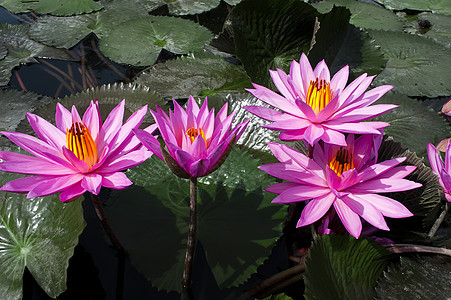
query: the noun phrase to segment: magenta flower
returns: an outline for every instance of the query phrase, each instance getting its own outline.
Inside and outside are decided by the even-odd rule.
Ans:
[[[445,198],[448,202],[451,202],[451,144],[449,141],[446,146],[445,157],[445,163],[441,160],[440,154],[436,147],[429,143],[427,148],[428,156],[430,163],[432,169],[434,173],[438,175],[438,179],[441,186],[444,188],[443,191]]]
[[[151,156],[151,152],[144,148],[133,134],[132,129],[139,127],[146,113],[147,105],[138,110],[123,124],[125,100],[113,109],[103,124],[99,115],[98,101],[92,102],[81,119],[74,105],[71,112],[58,103],[56,109],[56,127],[40,117],[36,115],[28,113],[26,117],[39,138],[16,132],[0,132],[32,156],[10,152],[0,151],[0,171],[34,175],[29,177],[20,178],[5,184],[0,190],[21,193],[28,193],[27,198],[49,195],[60,192],[60,200],[64,202],[74,200],[87,191],[95,195],[99,193],[101,186],[116,189],[122,189],[132,184],[123,172],[118,172],[133,167],[141,163]],[[153,131],[156,126],[151,126],[146,130]]]
[[[443,106],[441,110],[441,114],[442,113],[448,116],[451,116],[451,99],[449,99]]]
[[[365,134],[380,134],[379,129],[390,125],[384,122],[359,122],[382,114],[396,107],[396,105],[384,104],[369,106],[393,87],[389,85],[381,86],[365,92],[373,80],[374,76],[361,75],[346,87],[349,73],[349,67],[345,66],[330,79],[330,72],[323,59],[313,70],[305,54],[301,55],[300,63],[293,61],[288,75],[280,70],[270,72],[274,83],[282,95],[276,93],[263,86],[253,84],[255,88],[247,90],[256,97],[281,111],[273,110],[269,108],[257,106],[248,106],[244,108],[263,119],[274,122],[263,127],[282,132],[278,137],[282,140],[291,141],[305,139],[310,145],[314,145],[317,141],[322,140],[327,143],[346,146],[344,133]]]
[[[273,176],[289,181],[269,186],[266,190],[280,195],[273,200],[274,203],[289,203],[303,201],[308,201],[297,224],[297,228],[314,223],[324,216],[328,217],[330,212],[336,213],[348,232],[355,237],[359,238],[362,228],[362,224],[359,216],[375,227],[385,230],[389,229],[383,217],[400,218],[412,216],[411,212],[402,204],[390,198],[377,194],[384,193],[402,191],[413,189],[422,185],[403,178],[415,170],[416,166],[397,166],[407,158],[396,158],[376,164],[376,154],[380,145],[380,138],[374,138],[375,135],[364,135],[355,140],[352,134],[347,137],[347,147],[342,147],[323,143],[313,146],[313,160],[286,145],[273,143],[269,144],[270,149],[280,162],[261,166],[262,170]],[[323,231],[327,234],[327,223]]]
[[[215,117],[214,108],[209,112],[207,98],[200,109],[191,95],[187,105],[186,112],[174,99],[174,112],[170,111],[169,116],[157,105],[156,112],[151,111],[166,146],[161,146],[157,139],[149,133],[142,130],[135,130],[136,135],[143,145],[153,152],[160,158],[164,160],[175,174],[184,178],[195,178],[205,176],[217,169],[224,161],[234,145],[244,131],[249,121],[245,121],[230,130],[234,114],[227,116],[228,103],[224,105]]]

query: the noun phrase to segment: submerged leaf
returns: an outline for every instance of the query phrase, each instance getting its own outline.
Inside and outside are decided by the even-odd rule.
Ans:
[[[304,279],[306,287],[304,297],[307,299],[371,299],[374,295],[374,288],[377,279],[382,272],[387,263],[386,259],[389,253],[379,244],[368,239],[356,239],[349,235],[342,236],[331,234],[318,237],[313,244],[309,251],[307,258],[305,262],[306,268]]]
[[[271,247],[276,239],[280,236],[284,211],[282,206],[270,204],[273,195],[263,192],[262,188],[274,183],[274,179],[256,168],[260,164],[247,154],[234,149],[222,166],[215,172],[205,177],[199,178],[198,187],[198,241],[202,244],[208,263],[212,270],[217,283],[222,288],[238,285],[249,277],[270,252]],[[127,175],[135,184],[133,198],[128,192],[120,191],[115,192],[107,213],[114,229],[128,251],[133,264],[159,289],[171,290],[180,290],[189,220],[189,181],[174,176],[163,161],[154,156],[146,162],[128,171]],[[125,225],[121,222],[124,218],[128,220]]]
[[[66,289],[67,269],[79,237],[85,226],[80,198],[72,203],[61,203],[57,195],[27,199],[24,194],[19,194],[0,192],[0,293],[4,299],[22,299],[22,279],[25,266],[30,271],[36,281],[47,294],[54,298],[60,294]],[[21,176],[9,173],[2,173],[0,180],[0,185]],[[2,149],[8,151],[12,149]]]

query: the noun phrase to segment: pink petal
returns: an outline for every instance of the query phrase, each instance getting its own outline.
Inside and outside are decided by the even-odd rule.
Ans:
[[[368,167],[361,171],[359,175],[359,181],[363,182],[371,179],[382,174],[403,162],[407,158],[403,157],[400,157],[402,158],[397,158],[381,162],[382,163],[375,164]]]
[[[64,132],[72,126],[72,118],[71,114],[64,106],[57,102],[55,119],[57,127],[57,128]]]
[[[85,174],[81,182],[81,186],[88,191],[93,194],[96,195],[100,192],[102,180],[102,176],[98,174],[94,173],[88,173],[90,174]]]
[[[389,229],[385,221],[383,216],[379,210],[378,210],[370,203],[363,198],[354,197],[352,194],[347,194],[349,195],[343,197],[342,199],[345,204],[369,223],[375,227],[384,230],[389,230]]]
[[[261,127],[266,128],[273,130],[283,131],[288,130],[295,130],[305,128],[311,125],[312,123],[308,120],[300,118],[289,118],[291,119],[286,119],[278,121],[275,122],[275,123],[264,125]]]
[[[347,230],[348,232],[356,238],[359,238],[362,229],[362,225],[359,216],[348,207],[342,200],[337,198],[334,203],[334,207],[340,219]]]
[[[326,130],[324,130],[324,134],[322,136],[322,140],[326,143],[333,144],[341,146],[346,146],[347,144],[345,138],[345,136],[341,133],[335,130],[328,128],[322,127]]]
[[[140,164],[149,158],[152,154],[152,152],[145,149],[141,149],[129,153],[125,155],[119,156],[114,160],[108,163],[104,163],[98,170],[99,173],[109,173],[123,170],[131,168]]]
[[[197,104],[197,103],[192,96],[191,94],[189,97],[187,106],[186,111],[189,114],[191,111],[193,115],[196,116],[199,114],[199,108]]]
[[[164,160],[163,157],[160,146],[160,144],[157,138],[151,134],[141,129],[135,129],[133,130],[135,134],[135,135],[145,147],[151,151],[161,159]]]
[[[21,157],[17,156],[18,160],[6,161],[0,162],[0,171],[16,173],[35,175],[63,175],[77,173],[74,169],[70,169],[65,166],[56,163],[52,163],[45,161],[40,158],[35,157],[31,156],[23,155]]]
[[[291,182],[283,182],[281,183],[277,183],[268,187],[264,188],[265,191],[277,194],[280,194],[286,190],[298,186],[298,184]]]
[[[354,185],[350,190],[351,192],[364,193],[381,193],[396,192],[414,189],[422,186],[422,184],[411,181],[405,179],[387,178],[381,179],[374,179]]]
[[[285,98],[274,92],[270,90],[265,87],[255,84],[253,84],[256,89],[245,89],[257,98],[264,102],[268,104],[284,111],[292,113],[296,113],[300,109],[295,104],[289,101]]]
[[[365,134],[380,134],[380,132],[369,125],[370,122],[350,123],[341,123],[338,118],[338,120],[328,121],[322,124],[325,128],[327,131],[327,128],[346,133]]]
[[[75,200],[81,196],[86,190],[81,186],[81,182],[78,182],[62,191],[60,195],[60,201],[63,202],[69,202]]]
[[[401,179],[407,176],[417,169],[417,167],[415,166],[400,166],[392,169],[378,176],[378,178],[382,179],[383,178],[396,178]]]
[[[226,102],[217,114],[215,120],[215,127],[216,127],[225,120],[228,114],[228,102]]]
[[[324,182],[316,178],[311,174],[302,169],[293,167],[286,164],[280,163],[276,163],[272,164],[269,164],[257,167],[272,176],[297,183],[301,184],[316,185],[323,186]]]
[[[324,79],[327,81],[325,82],[330,82],[330,73],[326,63],[325,63],[324,59],[318,63],[313,72],[314,72],[314,76],[320,80]]]
[[[282,192],[279,197],[277,197],[278,201],[273,200],[272,203],[280,203],[285,204],[295,202],[308,200],[316,198],[320,198],[327,194],[331,194],[329,188],[321,188],[323,187],[305,185],[301,186],[298,186],[288,189]]]
[[[359,85],[363,82],[367,76],[366,72],[357,78],[353,81],[338,95],[339,99],[339,103],[338,108],[340,110],[346,107],[346,103],[349,103],[348,99]]]
[[[0,191],[3,191],[19,193],[27,193],[35,187],[40,185],[48,179],[47,177],[43,176],[38,176],[34,177],[25,177],[16,179],[6,183],[0,189]]]
[[[190,172],[187,173],[192,177],[196,178],[204,176],[207,173],[211,170],[213,166],[210,161],[209,159],[199,159],[191,164],[190,168]]]
[[[305,127],[304,129],[298,130],[296,130],[286,131],[279,134],[279,139],[283,141],[297,141],[303,139],[304,137]]]
[[[353,196],[361,199],[362,197],[366,201],[370,203],[377,209],[385,216],[393,218],[401,218],[413,216],[413,215],[404,205],[399,202],[387,197],[381,195],[375,194],[354,194]]]
[[[114,172],[116,173],[108,174],[102,174],[102,181],[101,185],[108,188],[115,189],[123,189],[131,185],[132,185],[132,183],[123,172]]]
[[[31,198],[36,197],[45,196],[57,193],[62,191],[76,183],[82,180],[84,176],[78,173],[76,174],[53,177],[54,176],[49,176],[42,180],[40,184],[33,187],[28,194],[26,198]]]
[[[349,75],[349,67],[350,66],[346,65],[335,74],[332,79],[330,83],[330,89],[333,93],[333,98],[337,97],[338,99],[337,95],[339,95],[346,85]]]
[[[190,175],[191,165],[195,162],[194,158],[190,154],[186,152],[181,149],[177,149],[174,154],[176,154],[173,157],[174,159],[185,172]]]
[[[294,98],[291,90],[290,92],[291,88],[287,83],[287,75],[283,71],[278,69],[277,71],[269,70],[270,74],[271,77],[276,87],[285,98],[292,102],[293,102],[296,97],[295,95]]]
[[[398,107],[397,105],[383,104],[379,104],[381,105],[376,105],[369,107],[357,108],[346,114],[338,114],[328,119],[331,120],[336,120],[344,123],[349,122],[355,122],[369,119],[380,115],[385,113]]]
[[[443,168],[443,163],[437,150],[430,142],[427,147],[427,151],[430,164],[431,167],[435,174],[440,174],[440,173]]]
[[[290,67],[290,76],[292,79],[292,84],[296,90],[296,95],[302,99],[305,99],[305,94],[304,87],[302,81],[301,75],[300,64],[294,60],[293,60]]]
[[[327,213],[331,206],[334,202],[336,198],[332,193],[329,193],[310,201],[305,207],[302,212],[301,216],[296,226],[297,228],[311,224],[317,221]]]
[[[63,147],[63,153],[65,157],[72,165],[75,168],[80,172],[83,173],[85,173],[89,171],[89,168],[85,161],[79,159],[73,152],[65,147]]]
[[[100,128],[101,128],[102,124],[100,113],[98,107],[98,103],[97,99],[94,103],[92,100],[90,105],[86,111],[83,117],[83,121],[86,125],[87,126],[94,141],[96,141],[98,137]]]
[[[307,142],[311,145],[317,144],[315,143],[319,140],[320,140],[325,131],[323,127],[319,124],[312,123],[306,130],[304,134],[304,137]]]
[[[300,66],[301,76],[303,86],[304,94],[306,94],[308,90],[310,83],[310,81],[314,81],[315,80],[315,76],[313,72],[313,70],[309,61],[307,57],[303,52],[300,59]]]
[[[265,120],[272,121],[277,121],[281,119],[285,119],[285,118],[290,116],[286,114],[272,109],[260,106],[244,106],[243,108],[253,114]]]
[[[27,113],[27,117],[30,124],[33,129],[40,138],[56,149],[59,150],[66,145],[66,133],[60,130],[42,118],[38,116],[33,114]]]
[[[104,123],[100,131],[100,139],[106,143],[104,144],[109,144],[115,137],[122,125],[124,113],[125,104],[125,100],[122,100],[110,113]],[[100,148],[103,148],[103,144],[101,144]]]

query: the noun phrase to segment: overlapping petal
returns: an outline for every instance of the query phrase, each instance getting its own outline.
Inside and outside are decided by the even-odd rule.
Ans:
[[[442,160],[439,152],[436,147],[429,143],[427,148],[428,156],[432,170],[438,176],[438,180],[443,189],[444,196],[447,201],[451,203],[451,142],[448,142],[446,146],[444,163]]]
[[[349,233],[358,239],[362,230],[361,218],[378,229],[389,230],[384,217],[400,218],[412,216],[411,212],[401,203],[376,193],[384,193],[411,190],[422,185],[404,178],[416,169],[412,166],[398,166],[406,158],[397,158],[377,163],[374,158],[380,145],[379,140],[375,134],[372,138],[364,135],[354,140],[354,135],[349,135],[347,139],[347,147],[342,147],[321,143],[314,145],[312,158],[307,157],[296,150],[286,145],[273,143],[269,144],[270,149],[280,162],[261,166],[260,169],[271,175],[288,181],[268,187],[267,191],[279,194],[272,202],[285,204],[302,201],[308,201],[297,225],[298,227],[311,224],[326,216],[336,215]],[[326,232],[323,227],[321,232]]]
[[[283,132],[278,136],[282,140],[295,140],[304,139],[312,146],[320,140],[329,143],[345,146],[345,140],[342,133],[367,134],[379,134],[377,130],[390,125],[384,122],[360,122],[377,116],[395,108],[397,105],[381,105],[369,106],[391,89],[389,85],[381,86],[365,92],[375,76],[362,75],[346,86],[349,74],[349,67],[345,66],[331,78],[330,72],[323,59],[313,70],[305,54],[302,54],[300,62],[292,61],[289,75],[280,70],[269,72],[280,94],[274,92],[265,87],[255,84],[253,89],[247,89],[255,97],[279,110],[258,109],[254,106],[244,107],[250,112],[262,118],[275,123],[263,126],[270,129]],[[330,95],[324,99],[324,93]],[[297,123],[298,127],[294,128]]]
[[[27,197],[44,196],[61,192],[60,201],[72,201],[87,191],[98,195],[102,186],[117,189],[124,188],[132,184],[121,171],[139,164],[145,160],[153,153],[142,147],[132,131],[140,126],[147,109],[147,105],[137,111],[123,124],[125,101],[123,100],[112,111],[102,125],[98,102],[93,100],[81,119],[74,105],[70,111],[58,103],[56,109],[56,127],[40,117],[33,114],[26,114],[30,124],[40,139],[25,134],[10,132],[0,132],[32,156],[2,151],[0,153],[0,171],[27,174],[36,176],[17,179],[5,184],[0,190],[21,193],[28,193]],[[156,127],[148,128],[146,132],[151,133]],[[72,140],[70,134],[75,137]]]
[[[209,110],[207,97],[200,109],[192,96],[189,96],[186,111],[174,100],[174,110],[170,111],[168,116],[159,106],[155,111],[151,111],[165,144],[161,145],[157,139],[147,132],[143,130],[135,129],[134,131],[136,136],[143,144],[148,149],[157,155],[160,159],[164,160],[172,171],[178,176],[188,178],[195,178],[204,176],[214,171],[225,159],[228,155],[232,147],[240,137],[248,124],[249,120],[244,121],[231,129],[234,113],[227,115],[227,103],[223,106],[215,117],[214,109]]]

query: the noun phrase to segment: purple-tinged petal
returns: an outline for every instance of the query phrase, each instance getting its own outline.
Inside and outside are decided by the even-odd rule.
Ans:
[[[299,109],[302,114],[299,114],[298,112],[299,117],[302,117],[307,119],[313,122],[316,122],[317,120],[317,116],[315,112],[313,110],[311,106],[310,106],[305,102],[301,100],[296,100],[296,104],[299,108]],[[289,113],[294,114],[294,111],[286,111]]]
[[[331,90],[333,94],[333,98],[338,98],[337,95],[339,95],[346,85],[349,75],[349,67],[350,66],[346,65],[336,73],[333,77],[330,82],[330,90]]]
[[[316,144],[318,140],[320,140],[323,135],[325,130],[324,129],[320,124],[311,123],[311,124],[305,131],[304,135],[304,139],[311,145],[312,145]]]
[[[101,128],[102,124],[101,118],[98,106],[98,102],[97,99],[95,102],[93,100],[83,116],[83,121],[86,125],[87,126],[92,137],[94,141],[96,141],[98,137],[100,128]]]
[[[290,72],[289,74],[292,80],[292,84],[296,90],[297,96],[301,98],[301,99],[305,99],[305,94],[304,87],[301,76],[300,64],[297,61],[293,60],[290,67]]]
[[[261,126],[261,127],[266,128],[273,130],[283,131],[288,130],[293,130],[305,128],[313,124],[309,121],[310,120],[299,118],[289,118],[291,119],[286,119],[278,121],[274,123],[269,124]]]
[[[63,190],[60,195],[60,201],[63,202],[69,202],[75,200],[81,196],[85,191],[86,193],[86,189],[82,188],[81,181]]]
[[[36,197],[45,196],[57,193],[62,191],[83,179],[83,174],[70,174],[72,175],[60,176],[47,176],[41,180],[41,183],[33,187],[28,194],[26,198],[32,198]]]
[[[346,146],[347,144],[344,135],[338,131],[329,128],[325,128],[324,135],[323,133],[322,139],[325,143],[338,145],[341,146]]]
[[[276,87],[280,92],[283,96],[291,102],[293,102],[296,97],[296,96],[293,97],[292,91],[288,90],[291,87],[287,86],[287,75],[282,70],[278,69],[277,71],[269,70],[270,74],[271,77]]]
[[[38,136],[39,137],[48,144],[58,150],[59,150],[66,145],[66,134],[44,119],[38,116],[33,114],[27,113],[27,118],[31,126]]]
[[[399,157],[401,158],[397,158],[381,162],[382,163],[375,164],[368,167],[361,171],[359,175],[359,181],[363,182],[369,180],[386,172],[390,170],[401,163],[406,160],[406,157]]]
[[[279,134],[279,139],[285,141],[297,141],[303,139],[304,137],[305,127],[304,129],[296,130],[292,130],[283,132]]]
[[[258,106],[244,106],[243,108],[253,114],[262,119],[270,121],[276,121],[287,118],[291,117],[290,115],[271,109],[266,107]]]
[[[356,238],[359,238],[362,229],[362,225],[360,219],[360,217],[347,206],[342,200],[337,198],[334,202],[334,207],[338,215],[344,226],[349,233]]]
[[[152,152],[145,149],[141,149],[129,153],[125,155],[117,157],[116,159],[109,163],[105,163],[96,171],[99,173],[110,173],[115,171],[119,171],[134,167],[140,164],[149,158],[152,154]]]
[[[293,167],[289,165],[281,163],[275,163],[273,164],[269,164],[257,167],[272,176],[297,183],[302,184],[306,184],[318,186],[324,186],[324,180],[316,178],[312,174],[305,171],[299,168]]]
[[[362,97],[359,102],[361,102],[360,103],[359,107],[368,106],[370,105],[379,99],[386,93],[392,89],[394,87],[391,85],[382,85],[384,86],[379,86],[364,93]]]
[[[356,169],[351,169],[344,172],[340,175],[340,181],[338,190],[342,191],[353,185],[359,181],[358,178],[358,173]]]
[[[337,121],[345,123],[348,122],[353,122],[365,120],[378,116],[385,113],[398,107],[397,105],[385,104],[380,104],[369,107],[358,108],[353,110],[346,114],[339,114],[332,116],[329,120],[331,121],[336,119]]]
[[[245,89],[257,98],[266,103],[279,109],[293,114],[299,111],[298,106],[293,103],[288,101],[287,99],[272,91],[265,87],[261,86],[257,84],[253,84],[256,89]]]
[[[160,115],[155,113],[151,111],[152,114],[160,132],[163,139],[166,143],[169,142],[173,143],[178,145],[178,142],[172,131],[172,130],[166,121]],[[185,133],[186,132],[181,133],[184,135]]]
[[[97,195],[99,194],[101,187],[102,180],[102,176],[98,174],[94,173],[88,173],[90,174],[85,174],[81,182],[81,186],[92,194]]]
[[[300,59],[300,70],[301,74],[300,74],[302,81],[304,94],[306,94],[308,90],[310,83],[310,81],[314,81],[315,80],[315,76],[313,72],[313,70],[309,61],[307,57],[303,52]]]
[[[451,143],[448,142],[447,147],[446,145],[445,155],[444,164],[445,170],[449,173],[451,173]]]
[[[327,81],[325,82],[330,82],[330,73],[326,63],[325,63],[324,59],[318,63],[313,72],[314,72],[314,76],[320,80],[324,79]]]
[[[25,177],[16,179],[6,183],[0,188],[0,192],[1,191],[20,193],[28,193],[30,190],[39,185],[46,180],[47,177],[43,176],[38,176],[34,177]]]
[[[161,159],[164,160],[163,157],[160,146],[160,144],[157,138],[151,134],[141,129],[135,129],[133,130],[135,134],[135,135],[145,147],[151,151]]]
[[[336,198],[332,193],[329,193],[310,201],[305,207],[302,212],[301,216],[296,226],[297,228],[311,224],[315,222],[325,215],[330,208],[334,202]]]
[[[325,129],[329,128],[338,131],[346,133],[365,134],[380,134],[380,132],[369,125],[370,122],[350,123],[340,123],[338,119],[334,121],[330,121],[323,123],[323,126],[326,127]]]
[[[317,123],[321,123],[332,117],[331,116],[337,111],[338,101],[338,97],[334,97],[318,114],[316,120]]]
[[[75,106],[73,105],[71,109],[71,114],[72,122],[70,123],[80,122],[82,121],[78,112]]]
[[[441,180],[442,185],[447,192],[451,192],[451,175],[444,169],[442,169],[442,170],[439,177]]]
[[[201,108],[200,109],[196,119],[197,127],[202,127],[203,129],[203,125],[206,119],[209,114],[208,101],[207,97],[206,97]]]
[[[216,115],[215,122],[214,126],[216,127],[220,124],[226,119],[228,112],[228,102],[226,102]]]
[[[440,173],[444,166],[443,167],[443,163],[437,150],[430,142],[427,147],[427,151],[430,164],[432,169],[434,173],[438,175]]]
[[[320,198],[327,194],[331,194],[330,189],[328,188],[324,188],[316,186],[302,185],[303,186],[298,185],[298,186],[286,190],[280,194],[277,201],[273,200],[272,203],[280,203],[285,204],[295,202],[308,200],[316,198]]]
[[[414,216],[404,205],[399,202],[387,197],[381,195],[375,194],[354,194],[353,196],[360,199],[362,198],[366,201],[370,203],[384,215],[384,216],[394,218],[401,218]]]
[[[196,178],[204,176],[213,166],[210,161],[211,160],[205,159],[199,159],[191,164],[190,169],[189,175],[192,177]]]
[[[340,110],[342,109],[347,106],[345,105],[348,99],[360,84],[364,81],[367,76],[366,72],[357,78],[353,81],[338,95],[339,99],[338,104],[339,102],[338,109]]]
[[[125,100],[122,100],[110,113],[104,123],[100,131],[99,137],[104,143],[100,145],[101,149],[105,144],[109,145],[116,136],[122,125],[124,113],[125,105]]]
[[[56,110],[55,119],[58,130],[59,129],[63,132],[64,132],[72,126],[72,118],[71,114],[64,106],[59,103],[57,103]]]
[[[132,183],[123,172],[114,172],[116,173],[108,174],[102,174],[102,186],[109,188],[116,189],[123,189],[131,185]]]
[[[415,166],[398,166],[400,167],[396,167],[378,176],[379,179],[386,178],[394,178],[401,179],[407,176],[417,169],[417,167]]]
[[[343,202],[352,210],[359,215],[369,223],[375,227],[380,229],[389,231],[389,227],[387,225],[383,216],[379,210],[378,210],[370,203],[363,198],[359,198],[355,197],[351,194],[347,194],[349,195],[342,197]]]
[[[63,153],[65,157],[72,165],[75,168],[80,172],[83,173],[85,173],[89,171],[89,168],[85,161],[79,159],[73,152],[65,147],[63,147]]]
[[[205,141],[201,135],[198,135],[194,140],[190,148],[186,149],[188,153],[190,153],[195,160],[202,159],[206,158],[207,155],[206,150],[207,152],[207,147]]]
[[[291,188],[299,186],[298,184],[291,182],[284,182],[280,183],[277,183],[268,187],[264,188],[264,190],[271,193],[280,194],[284,191]]]
[[[70,169],[65,166],[60,165],[55,163],[48,162],[36,157],[24,155],[19,160],[7,161],[0,162],[0,171],[33,175],[63,175],[76,173],[75,169]]]
[[[383,193],[404,191],[414,189],[422,186],[422,184],[411,181],[404,179],[389,178],[377,179],[377,178],[365,182],[359,183],[355,185],[350,188],[350,192],[365,193]]]
[[[360,99],[362,94],[365,92],[373,80],[375,76],[370,76],[368,77],[367,77],[363,80],[362,81],[343,103],[341,107],[347,106],[357,101],[360,101],[357,99]]]
[[[199,114],[199,108],[197,104],[197,103],[192,96],[193,95],[190,95],[188,101],[186,110],[188,114],[191,112],[196,116]]]
[[[190,175],[191,166],[195,161],[193,157],[188,153],[181,149],[177,149],[175,152],[175,156],[173,157],[174,159],[185,172]]]

